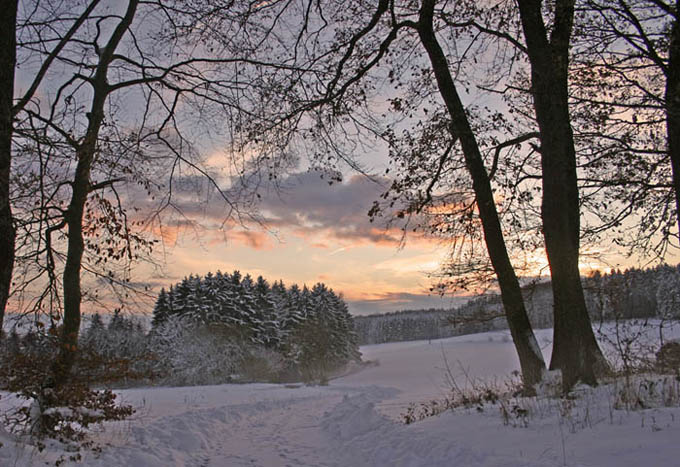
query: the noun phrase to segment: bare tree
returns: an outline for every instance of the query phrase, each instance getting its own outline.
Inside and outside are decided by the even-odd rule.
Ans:
[[[43,45],[44,58],[29,81],[26,91],[15,101],[14,91],[15,87],[14,74],[17,63],[17,48],[26,50],[22,43],[17,44],[16,35],[24,26],[18,22],[18,12],[20,4],[18,0],[9,2],[6,7],[7,15],[3,16],[2,57],[3,62],[2,73],[3,90],[2,95],[2,175],[0,179],[0,224],[2,244],[0,280],[0,330],[9,297],[15,263],[16,245],[16,229],[11,207],[12,175],[12,139],[16,123],[19,115],[34,96],[56,58],[93,11],[100,0],[92,1],[79,17],[74,18],[69,28],[63,31],[55,25],[60,22],[56,12],[48,11],[47,16],[31,25],[42,33],[37,36],[42,39],[32,42],[28,49],[39,49]],[[20,5],[33,15],[41,6],[39,2],[28,2]]]
[[[270,64],[249,59],[249,50],[241,47],[239,35],[217,55],[209,44],[189,38],[185,32],[196,19],[189,3],[130,0],[122,4],[94,0],[77,4],[71,12],[28,8],[18,48],[23,57],[37,56],[43,61],[36,73],[37,79],[15,106],[16,121],[14,157],[21,170],[15,173],[13,188],[17,222],[21,229],[19,252],[31,275],[23,276],[24,287],[31,284],[45,289],[30,303],[36,309],[45,309],[56,322],[62,320],[60,353],[54,365],[54,384],[66,382],[76,354],[83,298],[93,294],[82,286],[83,273],[93,274],[97,281],[129,287],[129,275],[118,276],[111,263],[121,263],[125,270],[138,260],[138,248],[149,250],[155,241],[138,230],[149,226],[147,218],[127,211],[125,207],[156,195],[153,220],[162,209],[171,208],[183,215],[175,200],[179,182],[199,176],[224,203],[224,219],[249,215],[252,206],[243,191],[265,170],[273,172],[286,166],[281,157],[246,153],[248,138],[239,139],[241,119],[256,119],[261,103],[247,99],[248,77],[262,77],[261,69]],[[212,131],[227,148],[230,163],[221,174],[200,163],[194,136]],[[229,11],[235,32],[240,31],[250,6],[248,2],[231,2]],[[40,28],[46,23],[57,38],[46,38]],[[45,97],[36,98],[40,86]]]
[[[124,15],[99,53],[99,61],[95,68],[93,76],[87,78],[86,82],[91,85],[93,94],[90,109],[87,115],[88,123],[84,136],[74,147],[77,164],[71,186],[71,198],[64,216],[65,223],[68,229],[68,246],[65,265],[63,273],[64,308],[63,327],[61,331],[61,352],[55,364],[55,379],[58,384],[67,378],[74,360],[77,347],[77,340],[80,327],[82,295],[80,285],[81,266],[84,249],[83,220],[86,201],[92,189],[90,178],[91,169],[96,153],[100,129],[104,120],[104,109],[107,98],[112,89],[108,79],[109,68],[119,45],[132,24],[139,2],[135,0],[131,0]]]
[[[550,266],[554,300],[555,329],[551,368],[562,370],[564,388],[569,388],[579,380],[589,384],[596,383],[598,374],[604,370],[606,363],[595,338],[587,310],[579,271],[580,211],[575,148],[569,114],[568,89],[569,52],[574,15],[574,0],[557,0],[552,10],[552,23],[550,31],[545,25],[542,0],[518,0],[519,9],[531,68],[531,89],[541,140],[541,157],[543,190],[542,207],[543,230],[547,255]]]
[[[671,164],[673,171],[673,180],[676,202],[676,216],[680,233],[680,3],[676,0],[675,4],[659,2],[666,12],[672,16],[667,67],[661,69],[665,70],[666,82],[664,97],[666,109],[666,120],[668,144],[668,152],[671,159]]]
[[[434,0],[423,0],[416,27],[421,41],[428,54],[443,99],[449,112],[452,134],[460,141],[467,169],[473,182],[476,204],[482,224],[486,246],[497,277],[505,312],[513,340],[520,359],[523,379],[528,389],[542,380],[545,365],[529,321],[519,283],[507,251],[488,174],[479,148],[454,82],[444,53],[437,39],[433,28]]]

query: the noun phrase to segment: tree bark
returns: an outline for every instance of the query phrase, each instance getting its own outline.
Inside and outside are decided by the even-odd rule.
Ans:
[[[594,335],[587,310],[578,266],[580,241],[580,212],[575,149],[568,104],[568,54],[574,14],[574,0],[556,0],[554,25],[549,40],[541,10],[541,0],[518,0],[521,20],[531,67],[531,88],[541,141],[542,184],[543,188],[542,211],[543,231],[551,274],[554,299],[554,341],[550,369],[561,369],[565,391],[579,381],[596,385],[598,373],[604,370],[606,363]]]
[[[5,312],[11,287],[12,274],[14,266],[16,232],[14,226],[9,196],[10,188],[11,160],[11,154],[13,130],[13,101],[16,59],[16,19],[18,4],[18,0],[2,0],[2,7],[3,12],[0,21],[0,337],[2,337]]]
[[[671,30],[669,46],[669,57],[666,76],[665,101],[668,152],[671,163],[676,205],[676,215],[680,236],[680,12],[678,9],[680,6],[676,0],[675,11],[675,16]]]
[[[515,347],[519,357],[523,380],[526,389],[530,391],[536,383],[540,382],[545,371],[545,364],[526,311],[520,285],[509,257],[493,195],[490,180],[475,136],[472,130],[449,69],[445,54],[437,40],[433,28],[433,20],[434,0],[425,0],[422,5],[418,25],[418,32],[422,43],[428,54],[438,85],[440,93],[445,103],[451,119],[453,131],[460,141],[467,169],[473,181],[473,187],[477,200],[477,205],[489,256],[498,280],[505,312]]]
[[[81,303],[82,299],[80,277],[83,253],[84,253],[83,218],[88,195],[90,191],[90,174],[97,148],[99,134],[104,118],[104,106],[111,89],[107,77],[109,66],[113,59],[115,50],[132,23],[139,0],[130,0],[125,15],[117,26],[102,52],[94,75],[90,80],[93,90],[92,104],[88,117],[88,124],[85,136],[76,151],[77,163],[74,179],[71,184],[72,190],[71,199],[65,217],[68,233],[67,255],[63,276],[64,316],[60,340],[61,348],[53,369],[54,384],[58,386],[67,381],[76,356],[79,330],[81,319]]]

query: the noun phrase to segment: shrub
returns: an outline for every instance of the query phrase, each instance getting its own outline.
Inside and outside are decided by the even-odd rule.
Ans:
[[[0,379],[3,389],[12,392],[29,402],[6,415],[6,423],[12,432],[30,434],[35,439],[52,438],[72,446],[75,451],[91,445],[87,440],[88,429],[91,425],[113,420],[121,420],[130,416],[134,411],[131,406],[117,404],[115,395],[109,390],[93,390],[88,386],[90,374],[82,370],[92,365],[87,359],[79,358],[68,381],[55,385],[51,378],[52,368],[58,349],[58,340],[55,332],[46,333],[32,332],[22,338],[19,344],[3,345],[0,369]]]
[[[279,353],[273,350],[255,346],[248,349],[243,356],[241,367],[241,378],[245,381],[259,381],[278,382],[287,381],[288,376],[286,362],[283,356]]]
[[[680,371],[680,341],[670,341],[663,345],[656,354],[656,363],[658,368],[663,371]]]

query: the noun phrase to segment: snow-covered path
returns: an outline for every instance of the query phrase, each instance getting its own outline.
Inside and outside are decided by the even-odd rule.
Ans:
[[[396,390],[378,386],[283,389],[276,387],[251,386],[251,402],[202,408],[197,404],[186,411],[154,418],[149,414],[146,421],[140,419],[128,428],[128,432],[110,440],[113,445],[99,456],[88,456],[85,464],[96,466],[194,466],[198,467],[247,466],[323,467],[366,466],[512,466],[516,465],[537,466],[546,464],[499,457],[491,453],[465,447],[462,440],[452,439],[444,430],[434,434],[418,425],[406,426],[388,418],[376,409],[376,405],[396,394]]]
[[[190,409],[183,413],[161,416],[140,425],[131,427],[129,438],[125,444],[112,451],[114,459],[107,455],[91,461],[92,465],[145,465],[234,466],[273,465],[280,466],[325,466],[338,465],[327,461],[317,447],[322,448],[325,442],[320,429],[320,418],[326,408],[339,402],[343,397],[328,391],[323,394],[308,393],[303,396],[279,397],[277,388],[251,388],[254,392],[251,402]]]
[[[512,346],[503,332],[438,340],[388,344],[363,347],[364,358],[380,363],[320,387],[259,384],[171,388],[139,388],[119,391],[123,400],[139,408],[133,420],[107,426],[96,438],[103,447],[101,454],[85,451],[83,465],[150,467],[185,466],[205,467],[258,466],[265,467],[458,466],[484,467],[519,466],[600,466],[679,465],[680,412],[678,408],[639,412],[611,412],[602,401],[593,400],[586,417],[575,412],[567,417],[547,415],[532,418],[527,427],[504,426],[498,411],[448,413],[409,426],[396,421],[409,403],[417,403],[441,396],[445,390],[444,354],[455,377],[463,379],[462,373],[483,378],[507,374],[518,367]],[[0,466],[37,466],[56,455],[54,449],[43,453],[0,447]],[[544,341],[549,334],[542,331],[538,339]]]

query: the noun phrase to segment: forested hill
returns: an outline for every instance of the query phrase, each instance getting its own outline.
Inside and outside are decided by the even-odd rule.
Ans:
[[[596,273],[583,279],[588,308],[594,322],[613,320],[619,318],[641,318],[654,317],[670,319],[680,319],[680,266],[661,265],[654,268],[617,271],[607,274]],[[456,308],[444,309],[407,310],[390,313],[355,317],[355,328],[360,345],[412,340],[435,339],[507,328],[499,294],[487,294],[474,299]],[[523,287],[525,302],[530,319],[535,328],[552,327],[552,295],[550,282],[542,282]]]

